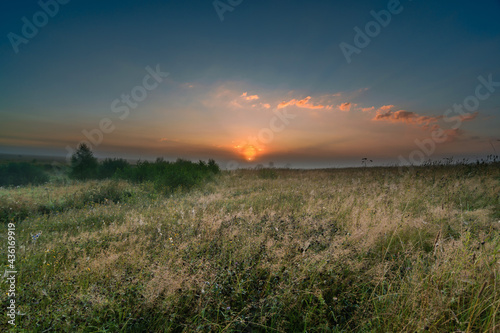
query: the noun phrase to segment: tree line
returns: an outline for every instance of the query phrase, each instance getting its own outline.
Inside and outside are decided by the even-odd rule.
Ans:
[[[119,158],[107,158],[100,162],[86,144],[81,144],[72,156],[68,175],[70,179],[78,180],[121,179],[138,183],[145,182],[152,182],[156,189],[166,192],[171,192],[177,189],[189,189],[205,180],[210,179],[220,172],[219,166],[211,158],[208,162],[200,161],[196,163],[182,159],[172,162],[159,158],[154,162],[140,161],[135,165],[130,164],[127,160]],[[45,183],[49,181],[49,176],[43,168],[34,164],[26,163],[16,163],[12,162],[5,165],[0,165],[0,186],[14,186],[31,184],[36,185]]]

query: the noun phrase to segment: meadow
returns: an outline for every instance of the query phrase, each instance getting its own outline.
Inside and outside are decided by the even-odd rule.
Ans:
[[[225,171],[187,190],[158,191],[155,183],[147,181],[139,183],[118,179],[78,181],[58,178],[40,186],[5,187],[0,190],[1,247],[2,261],[7,268],[7,225],[14,222],[16,231],[17,307],[16,327],[7,324],[7,282],[2,278],[0,331],[31,332],[436,332],[499,332],[500,326],[500,163],[433,165],[411,168],[375,167],[317,170],[270,169]]]

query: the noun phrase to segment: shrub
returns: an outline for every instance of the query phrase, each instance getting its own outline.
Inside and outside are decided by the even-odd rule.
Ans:
[[[219,166],[212,160],[207,163],[203,161],[196,163],[187,160],[179,159],[175,162],[167,162],[159,158],[154,162],[150,162],[146,161],[138,163],[135,167],[131,167],[123,170],[119,170],[116,174],[118,178],[125,179],[136,182],[145,182],[149,181],[154,183],[155,189],[161,192],[170,193],[178,189],[189,189],[206,179],[210,179],[214,175],[220,172]]]
[[[168,162],[159,157],[155,162],[139,161],[136,166],[131,166],[125,159],[106,159],[100,165],[88,146],[81,144],[76,153],[72,156],[72,160],[70,177],[75,179],[84,180],[96,178],[102,179],[114,177],[116,179],[123,179],[132,181],[137,183],[148,182],[153,183],[155,188],[161,192],[170,193],[177,189],[189,189],[206,179],[210,179],[214,175],[220,173],[220,169],[214,160],[210,159],[208,162],[200,161],[196,163],[187,160],[179,159],[175,162]]]
[[[130,167],[130,165],[126,160],[122,159],[113,159],[107,158],[109,159],[106,159],[99,165],[98,170],[98,177],[101,179],[107,178],[111,178],[116,175],[114,174],[118,171],[121,170],[125,170]]]
[[[6,165],[0,166],[0,186],[14,186],[25,185],[29,184],[36,185],[48,182],[50,177],[39,167],[35,165],[27,163],[10,163]]]
[[[126,184],[120,183],[116,181],[109,181],[105,182],[93,184],[89,187],[81,191],[73,198],[73,202],[70,204],[74,207],[80,207],[84,206],[88,204],[102,204],[108,202],[112,202],[116,203],[124,200],[132,196],[132,194],[127,187]]]

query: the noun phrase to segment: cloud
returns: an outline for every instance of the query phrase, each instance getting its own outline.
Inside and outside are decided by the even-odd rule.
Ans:
[[[479,112],[474,112],[476,113],[467,114],[459,116],[459,119],[462,121],[469,121],[473,120],[478,116]]]
[[[218,112],[224,112],[224,110],[266,110],[271,109],[272,105],[266,98],[256,94],[251,95],[246,91],[238,87],[238,83],[230,82],[231,83],[224,84],[214,87],[209,91],[205,93],[201,102],[204,107],[214,110],[218,110]],[[233,85],[235,87],[229,87],[229,85]]]
[[[257,95],[250,95],[249,97],[247,92],[245,92],[239,97],[243,97],[243,98],[248,101],[257,100],[259,99],[259,96]]]
[[[163,137],[161,138],[160,138],[159,142],[165,142],[171,144],[175,144],[179,143],[179,140],[177,139],[171,139]]]
[[[297,102],[296,101],[295,99],[290,100],[292,101],[286,102],[281,102],[278,106],[277,108],[280,109],[284,108],[288,106],[293,105]]]
[[[393,108],[394,108],[394,105],[385,105],[381,107],[377,110],[383,112],[385,111],[388,111]]]
[[[311,109],[324,109],[325,107],[326,106],[320,104],[318,105],[314,105],[308,102],[312,99],[311,98],[310,96],[307,97],[301,100],[293,99],[287,102],[282,102],[278,105],[278,109],[280,109],[285,108],[285,107],[294,105],[300,108]]]
[[[350,111],[351,107],[352,104],[349,102],[345,102],[347,103],[341,103],[343,104],[339,105],[339,109],[342,111]]]
[[[384,113],[394,108],[394,105],[386,105],[382,106],[377,109],[373,106],[369,107],[364,107],[357,108],[358,104],[348,103],[344,103],[340,105],[339,104],[338,108],[343,111],[348,111],[351,109],[358,111],[366,112],[377,111],[377,113]]]
[[[437,116],[426,116],[413,112],[404,110],[392,111],[393,105],[387,105],[378,109],[376,114],[372,121],[387,121],[393,123],[404,123],[412,125],[419,126],[422,130],[437,133],[441,132],[443,137],[449,142],[459,140],[464,137],[465,131],[459,128],[453,129],[444,129],[437,123],[445,117],[443,115]],[[473,120],[478,116],[478,112],[467,114],[454,117],[452,119],[458,119],[462,121],[469,121]]]
[[[450,129],[444,130],[443,138],[444,136],[448,142],[453,141],[460,137],[461,136],[465,133],[464,131],[458,128],[456,129]]]
[[[229,105],[236,108],[243,108],[243,106],[235,100],[233,100],[229,102]]]
[[[428,125],[434,123],[443,118],[443,116],[423,116],[418,114],[414,112],[403,110],[393,111],[389,111],[393,106],[391,105],[380,107],[372,121],[388,121],[394,123],[402,122],[403,123],[419,125]]]

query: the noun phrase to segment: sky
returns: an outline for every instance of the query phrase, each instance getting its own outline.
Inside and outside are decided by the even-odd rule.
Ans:
[[[338,1],[328,0],[297,1],[229,0],[144,1],[20,0],[1,3],[0,15],[0,153],[63,156],[69,157],[81,143],[87,143],[98,157],[189,159],[194,161],[212,158],[226,169],[252,167],[258,164],[304,168],[360,166],[364,157],[368,165],[413,164],[450,157],[475,159],[500,152],[500,0],[465,1],[383,0]]]

